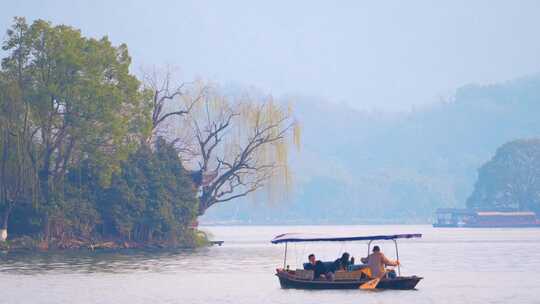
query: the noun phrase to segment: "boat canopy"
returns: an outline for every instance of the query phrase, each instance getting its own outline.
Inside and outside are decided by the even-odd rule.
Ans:
[[[270,242],[274,244],[293,242],[314,242],[337,241],[361,241],[368,240],[366,241],[379,240],[392,240],[406,238],[404,239],[415,238],[421,238],[423,234],[405,234],[385,235],[363,236],[343,236],[335,237],[319,235],[310,234],[294,233],[285,233],[277,236]]]

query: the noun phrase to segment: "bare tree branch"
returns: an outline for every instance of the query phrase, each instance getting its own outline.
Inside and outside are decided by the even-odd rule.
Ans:
[[[171,84],[173,81],[173,74],[169,66],[161,76],[155,69],[150,73],[143,72],[143,77],[144,87],[148,90],[152,92],[152,138],[158,131],[158,129],[163,122],[167,119],[174,116],[184,116],[190,113],[195,105],[203,99],[207,91],[207,87],[204,87],[199,90],[196,96],[189,101],[187,105],[182,105],[179,107],[175,106],[176,109],[167,112],[167,102],[178,100],[178,104],[183,102],[179,99],[188,95],[188,87],[196,84],[192,82],[183,82],[178,85],[174,86]]]

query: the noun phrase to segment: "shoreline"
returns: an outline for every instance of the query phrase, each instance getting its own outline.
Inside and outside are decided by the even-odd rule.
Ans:
[[[198,231],[194,239],[189,241],[154,240],[150,241],[134,241],[117,238],[90,239],[78,238],[51,239],[47,241],[29,236],[19,236],[0,242],[0,252],[4,251],[11,252],[58,252],[81,251],[90,251],[88,252],[107,250],[122,250],[133,249],[150,250],[173,249],[195,249],[201,247],[211,246],[213,243],[209,240],[204,232]]]

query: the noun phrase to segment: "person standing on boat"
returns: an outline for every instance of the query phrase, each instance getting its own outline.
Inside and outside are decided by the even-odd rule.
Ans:
[[[304,269],[307,270],[313,270],[314,272],[314,279],[318,279],[322,276],[327,279],[329,280],[333,280],[333,276],[332,274],[327,268],[324,264],[324,263],[319,260],[316,260],[316,258],[314,254],[310,254],[308,257],[309,263],[304,264]]]
[[[399,266],[399,260],[393,261],[389,260],[380,250],[380,246],[374,246],[371,254],[367,257],[361,259],[362,263],[367,265],[371,271],[371,277],[376,278],[383,278],[386,273],[385,266]]]

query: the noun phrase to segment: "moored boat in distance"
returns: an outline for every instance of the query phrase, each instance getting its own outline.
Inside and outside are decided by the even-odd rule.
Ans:
[[[433,227],[453,227],[476,228],[517,228],[540,227],[540,220],[537,218],[536,213],[528,211],[482,211],[467,209],[442,208],[436,210],[436,222],[433,223]]]
[[[367,270],[368,266],[363,264],[355,265],[350,265],[348,269],[335,271],[333,278],[331,280],[323,278],[315,278],[313,270],[297,269],[291,271],[287,265],[287,247],[288,243],[308,242],[339,242],[368,241],[368,252],[369,254],[372,242],[378,240],[386,240],[393,241],[395,245],[396,255],[397,260],[399,260],[399,255],[397,239],[403,239],[420,238],[422,234],[407,234],[387,235],[365,236],[353,236],[335,237],[290,233],[276,236],[271,242],[275,244],[285,243],[285,248],[283,268],[276,268],[276,275],[282,288],[309,289],[365,289],[364,287],[369,286],[367,289],[386,289],[407,290],[414,289],[423,278],[418,276],[401,276],[400,266],[397,264],[398,274],[394,276],[385,275],[381,278],[373,278]]]

